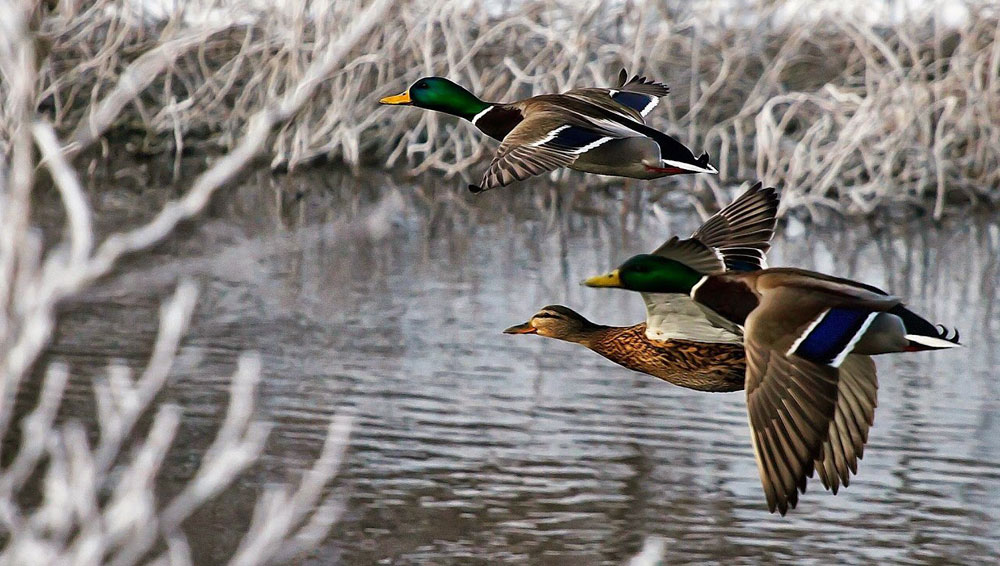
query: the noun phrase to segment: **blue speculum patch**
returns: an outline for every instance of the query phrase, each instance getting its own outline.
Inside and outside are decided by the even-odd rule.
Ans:
[[[612,96],[612,99],[619,103],[629,107],[640,112],[650,103],[651,99],[649,95],[627,92],[618,92]]]
[[[604,137],[603,135],[577,126],[570,126],[557,134],[550,143],[554,145],[572,148],[580,148],[592,143]]]
[[[820,321],[799,344],[793,353],[807,359],[818,363],[829,364],[843,351],[862,328],[871,311],[865,310],[839,308],[830,310],[822,316]]]

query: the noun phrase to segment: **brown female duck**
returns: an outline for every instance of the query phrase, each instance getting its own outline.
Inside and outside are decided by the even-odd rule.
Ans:
[[[646,322],[626,327],[607,326],[594,324],[573,310],[561,305],[550,305],[543,308],[527,322],[505,329],[506,334],[534,334],[580,344],[621,366],[657,377],[679,386],[706,392],[727,392],[743,390],[745,367],[743,347],[739,344],[727,343],[711,343],[686,340],[651,341],[646,334]]]

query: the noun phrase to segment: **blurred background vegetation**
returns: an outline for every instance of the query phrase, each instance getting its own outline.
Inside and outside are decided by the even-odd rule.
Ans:
[[[378,108],[378,97],[397,92],[423,75],[445,75],[489,100],[508,100],[581,86],[610,84],[621,67],[668,83],[673,91],[649,119],[697,151],[709,150],[721,176],[664,181],[665,185],[707,189],[757,179],[784,187],[785,208],[828,206],[850,213],[869,213],[882,204],[910,203],[939,217],[948,209],[996,203],[1000,196],[1000,10],[994,2],[801,2],[797,0],[666,2],[639,0],[586,2],[530,0],[483,4],[461,0],[397,0],[385,12],[379,25],[352,49],[348,62],[331,74],[308,104],[278,129],[267,159],[273,168],[292,169],[323,159],[346,164],[357,172],[367,165],[451,179],[449,191],[476,177],[496,144],[453,118],[414,110]],[[131,75],[137,82],[102,143],[116,146],[115,155],[231,150],[253,112],[300,81],[310,63],[368,4],[356,0],[272,3],[99,1],[39,3],[32,25],[37,29],[38,103],[60,132],[87,146],[97,104]],[[577,186],[607,184],[613,180],[563,171],[554,175]]]

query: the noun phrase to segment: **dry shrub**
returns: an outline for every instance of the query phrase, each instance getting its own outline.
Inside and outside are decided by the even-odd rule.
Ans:
[[[583,85],[608,84],[621,66],[669,82],[673,92],[651,118],[654,124],[677,136],[697,152],[707,148],[723,173],[717,178],[697,177],[697,186],[757,179],[785,186],[787,207],[823,205],[869,213],[876,205],[903,202],[931,205],[937,217],[947,204],[1000,199],[1000,11],[990,2],[951,3],[968,12],[963,21],[947,27],[939,16],[944,2],[903,15],[888,13],[896,3],[829,3],[824,11],[797,2],[760,0],[739,6],[714,2],[665,4],[651,0],[588,2],[525,0],[488,8],[462,0],[397,0],[380,25],[355,47],[347,63],[327,78],[314,99],[276,133],[270,155],[272,166],[293,168],[320,157],[340,160],[355,168],[367,162],[473,180],[496,145],[454,118],[414,110],[378,108],[378,97],[397,92],[421,75],[446,75],[490,100],[504,100]],[[80,150],[93,142],[94,102],[103,98],[130,72],[145,83],[128,94],[112,140],[129,140],[132,151],[157,152],[208,147],[230,149],[249,116],[299,82],[326,37],[335,36],[365,8],[365,2],[316,0],[282,4],[192,3],[172,14],[142,14],[129,2],[100,1],[91,3],[62,2],[38,18],[41,41],[48,47],[38,98],[62,132],[72,132]],[[599,177],[578,177],[592,183],[605,182]]]
[[[140,253],[168,238],[180,223],[201,214],[215,192],[255,160],[277,125],[283,124],[309,101],[322,79],[336,69],[389,5],[378,0],[350,23],[315,46],[316,54],[284,91],[263,99],[233,132],[232,147],[146,220],[103,236],[94,229],[94,213],[72,157],[101,138],[108,127],[141,117],[143,128],[155,126],[163,110],[145,101],[149,85],[177,79],[176,59],[231,25],[217,24],[161,32],[170,36],[140,54],[129,51],[143,39],[144,27],[107,16],[115,6],[107,2],[75,14],[73,2],[60,2],[54,14],[48,7],[0,0],[0,95],[2,99],[0,158],[0,447],[4,464],[0,471],[0,564],[191,565],[192,557],[184,527],[185,520],[229,486],[261,456],[270,427],[254,413],[254,389],[262,374],[255,354],[242,354],[232,380],[229,407],[213,442],[200,459],[197,471],[176,496],[162,500],[155,486],[183,415],[183,408],[157,397],[170,379],[178,349],[192,315],[198,291],[190,281],[181,281],[173,297],[165,301],[155,344],[146,366],[137,374],[109,359],[107,374],[94,382],[96,423],[59,416],[71,368],[58,360],[41,361],[58,322],[58,307],[112,272],[122,273],[124,256]],[[320,543],[339,516],[341,497],[328,489],[346,446],[349,418],[331,421],[321,454],[295,485],[265,486],[256,502],[248,531],[229,563],[244,566],[290,562]],[[49,239],[39,227],[38,193],[48,190],[58,195],[61,211]],[[80,58],[61,59],[62,44],[77,35]],[[53,44],[37,31],[65,25]],[[38,102],[48,100],[57,129],[38,110]],[[38,63],[48,66],[40,76]],[[138,425],[147,416],[149,427]]]

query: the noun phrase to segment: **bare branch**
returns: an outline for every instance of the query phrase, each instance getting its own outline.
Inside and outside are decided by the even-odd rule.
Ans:
[[[171,65],[176,59],[193,48],[202,44],[212,36],[230,27],[231,23],[218,23],[202,28],[184,31],[181,36],[161,43],[135,60],[119,77],[116,87],[101,100],[97,107],[89,111],[71,136],[71,140],[64,151],[70,159],[98,139],[116,120],[125,106],[134,99]]]

